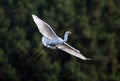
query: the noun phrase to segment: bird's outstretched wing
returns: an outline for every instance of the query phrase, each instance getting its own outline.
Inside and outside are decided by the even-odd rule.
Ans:
[[[66,43],[63,43],[65,44],[57,45],[58,49],[62,50],[72,55],[84,60],[90,60],[90,58],[87,58],[82,55],[79,50],[76,49]]]
[[[50,39],[56,38],[58,36],[56,34],[50,26],[45,22],[36,16],[37,15],[32,14],[33,19],[37,26],[41,34],[46,37]]]

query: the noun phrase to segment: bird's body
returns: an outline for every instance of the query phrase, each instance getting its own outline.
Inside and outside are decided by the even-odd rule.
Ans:
[[[56,46],[58,44],[63,44],[63,41],[59,38],[55,39],[57,38],[50,39],[46,37],[45,38],[43,35],[42,40],[43,45],[49,48],[53,49],[57,49]]]
[[[83,56],[80,52],[80,51],[74,48],[66,43],[68,39],[68,37],[71,33],[72,32],[68,31],[64,34],[64,39],[61,38],[56,35],[56,34],[50,26],[39,18],[37,16],[33,15],[32,16],[34,21],[38,27],[39,30],[42,35],[43,35],[42,40],[43,45],[49,48],[54,49],[60,49],[70,54],[75,56],[84,60],[90,60],[90,59]]]
[[[68,37],[71,32],[69,31],[67,31],[64,36],[64,39],[63,39],[59,37],[58,37],[51,39],[48,38],[43,36],[42,39],[42,41],[43,45],[49,48],[53,49],[57,49],[57,45],[64,44],[66,42],[67,42]]]

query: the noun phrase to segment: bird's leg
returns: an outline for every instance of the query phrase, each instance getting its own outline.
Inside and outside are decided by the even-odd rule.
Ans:
[[[52,49],[53,47],[49,45],[47,45],[47,47]]]
[[[57,48],[56,44],[53,48],[53,49],[57,49]]]
[[[47,47],[53,49],[57,49],[57,46],[52,44],[48,44],[50,45],[47,45]]]

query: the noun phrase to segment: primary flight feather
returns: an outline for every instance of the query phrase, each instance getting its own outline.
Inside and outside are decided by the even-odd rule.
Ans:
[[[37,26],[41,34],[43,35],[42,40],[43,45],[49,48],[55,49],[59,49],[64,51],[72,55],[84,60],[90,60],[90,59],[83,56],[80,52],[80,51],[74,48],[68,44],[66,43],[68,39],[68,37],[71,33],[72,32],[68,31],[64,34],[64,39],[61,38],[56,35],[56,34],[50,26],[45,22],[36,16],[37,15],[32,14],[33,19]]]

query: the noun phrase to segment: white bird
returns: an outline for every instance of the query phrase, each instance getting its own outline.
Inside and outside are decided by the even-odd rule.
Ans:
[[[86,60],[90,60],[90,58],[87,58],[82,55],[79,50],[78,50],[74,48],[68,44],[66,43],[68,38],[68,37],[71,33],[72,32],[68,31],[64,34],[64,39],[61,38],[56,35],[56,34],[50,26],[45,22],[36,16],[37,15],[32,14],[33,19],[37,26],[41,34],[43,35],[42,40],[43,45],[49,48],[54,49],[59,49],[64,51],[81,59]]]

